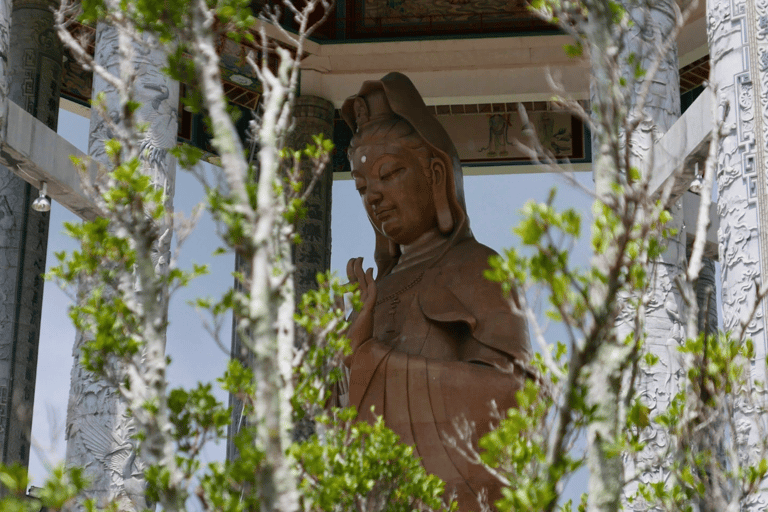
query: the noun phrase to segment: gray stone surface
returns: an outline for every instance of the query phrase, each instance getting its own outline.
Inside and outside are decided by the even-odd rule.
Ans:
[[[686,243],[689,250],[693,244],[701,199],[699,195],[692,192],[685,192],[682,197],[683,203],[683,226],[685,231]],[[716,261],[718,257],[718,240],[717,235],[720,224],[719,218],[717,214],[717,205],[714,203],[710,203],[709,214],[710,223],[706,235],[704,254],[706,258]]]
[[[712,117],[712,92],[708,87],[686,111],[682,116],[673,123],[653,146],[653,152],[650,159],[653,164],[650,187],[653,192],[660,191],[662,186],[669,180],[674,180],[673,191],[673,196],[680,196],[687,190],[695,175],[696,164],[702,170],[707,157],[713,124]]]
[[[78,333],[73,352],[74,360],[65,434],[67,439],[66,464],[83,466],[93,483],[89,496],[104,504],[119,503],[120,511],[142,510],[147,505],[144,494],[145,485],[141,473],[143,466],[135,441],[131,438],[135,429],[124,401],[120,399],[116,390],[105,381],[94,377],[83,369],[79,362],[80,348],[88,338],[89,333]],[[142,103],[136,115],[138,121],[149,123],[149,128],[140,144],[144,171],[151,177],[154,184],[164,189],[170,208],[174,189],[175,161],[167,150],[175,145],[177,129],[178,84],[160,72],[167,62],[164,52],[138,46],[134,47],[134,64],[138,74],[134,87],[136,100]],[[119,75],[118,31],[102,23],[97,27],[96,44],[96,60],[115,75]],[[89,140],[89,154],[98,161],[107,163],[103,142],[113,136],[107,122],[93,108]],[[119,120],[119,100],[116,91],[99,76],[94,76],[93,97],[101,93],[105,93],[109,118]],[[158,267],[168,260],[170,233],[165,246],[156,248]],[[88,283],[82,283],[79,293],[88,293]]]
[[[717,282],[715,268],[715,260],[706,257],[702,259],[702,266],[696,286],[697,299],[697,303],[699,311],[698,318],[698,326],[699,332],[705,332],[709,334],[716,334],[718,330],[718,316],[716,295],[717,289]]]
[[[11,81],[10,99],[52,128],[56,130],[59,108],[59,96],[62,74],[62,45],[55,31],[54,24],[53,9],[58,8],[59,2],[55,0],[13,0],[11,36],[12,43],[9,55],[9,65]]]
[[[49,214],[33,211],[30,204],[39,195],[36,189],[3,166],[0,170],[0,414],[0,451],[3,463],[28,465],[40,325],[49,219]],[[12,22],[10,36],[12,43],[7,54],[10,77],[9,95],[11,100],[55,131],[57,121],[62,59],[62,48],[53,28],[53,1],[17,1],[13,3]],[[9,125],[9,131],[15,130],[15,126]]]

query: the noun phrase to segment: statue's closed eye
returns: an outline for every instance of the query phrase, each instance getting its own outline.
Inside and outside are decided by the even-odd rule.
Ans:
[[[380,179],[383,180],[387,180],[393,178],[399,173],[404,170],[404,167],[400,167],[393,170],[387,172],[381,175]]]

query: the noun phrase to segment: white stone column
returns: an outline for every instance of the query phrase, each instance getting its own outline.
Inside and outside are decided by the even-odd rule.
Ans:
[[[655,272],[645,313],[646,349],[659,357],[659,363],[650,369],[642,371],[636,388],[653,414],[663,411],[677,391],[680,365],[677,348],[685,339],[684,302],[674,280],[685,271],[687,260],[681,196],[669,208],[672,218],[667,227],[677,229],[677,234],[665,240],[667,248],[663,255],[654,262]],[[652,80],[641,116],[642,121],[629,143],[632,156],[632,165],[637,166],[643,175],[650,173],[654,163],[651,158],[654,143],[660,139],[680,116],[679,70],[676,44],[673,43],[663,56],[658,70]],[[624,55],[634,54],[643,69],[648,70],[657,57],[661,42],[667,40],[675,25],[676,6],[672,0],[626,4],[634,24],[626,35]],[[646,431],[647,448],[633,461],[626,461],[627,478],[639,470],[646,471],[640,477],[642,481],[655,481],[665,478],[656,471],[645,470],[669,442],[662,430]],[[630,333],[634,326],[636,311],[629,308],[620,318],[617,327],[620,337]],[[629,103],[631,109],[638,103],[643,82],[634,79],[634,71],[630,65],[623,73],[634,86],[634,91]],[[630,510],[647,510],[647,505],[636,500],[631,505],[625,501],[624,506]],[[635,484],[625,490],[625,497],[634,491]]]
[[[31,210],[32,201],[38,197],[38,190],[5,167],[0,167],[0,241],[0,451],[3,463],[28,465],[31,442],[31,428],[42,304],[48,230],[50,213]],[[10,80],[8,91],[10,99],[53,129],[57,127],[59,97],[62,66],[62,47],[54,29],[53,9],[59,4],[53,0],[14,0],[10,35],[12,43],[6,55]]]
[[[141,476],[142,464],[136,457],[136,444],[132,437],[135,432],[124,403],[117,395],[117,391],[106,382],[95,378],[83,369],[79,362],[80,348],[89,333],[78,333],[73,355],[74,359],[66,427],[67,449],[66,464],[84,466],[93,483],[91,496],[105,503],[120,502],[120,510],[142,510],[146,505],[144,495],[144,482]],[[169,205],[174,191],[175,161],[167,150],[176,144],[179,85],[160,71],[168,63],[165,54],[157,50],[150,51],[137,45],[134,54],[134,63],[138,71],[138,77],[135,83],[136,100],[143,104],[136,114],[139,121],[149,123],[150,127],[142,143],[144,167],[156,185],[166,189]],[[116,29],[101,23],[97,29],[95,52],[98,61],[115,75],[119,75],[119,55]],[[94,111],[91,118],[89,155],[106,163],[104,141],[113,137],[103,118]],[[94,75],[92,97],[105,92],[110,118],[119,119],[120,110],[116,91],[102,79]],[[168,235],[166,246],[157,248],[159,265],[167,261],[170,239]],[[87,289],[81,287],[80,293],[87,293]]]
[[[768,2],[764,0],[712,0],[707,3],[707,13],[713,86],[716,90],[719,113],[725,118],[717,154],[718,213],[720,217],[719,254],[721,265],[723,328],[727,331],[736,329],[753,308],[759,281],[765,283],[762,276],[768,266],[768,186],[766,172],[766,153],[768,149],[768,34]],[[767,351],[765,324],[766,306],[764,302],[747,328],[747,335],[755,341],[756,361],[764,361]],[[754,376],[764,378],[764,365],[757,365],[761,371]]]
[[[736,331],[754,310],[754,318],[747,324],[746,335],[754,341],[755,359],[752,365],[752,378],[765,382],[767,374],[764,361],[768,352],[765,320],[768,307],[765,302],[755,307],[758,286],[766,286],[765,274],[768,264],[768,179],[766,172],[768,149],[768,0],[709,0],[707,4],[707,14],[712,86],[716,92],[718,114],[716,122],[723,122],[717,153],[716,172],[720,226],[718,234],[723,320],[723,330]],[[738,419],[740,431],[745,437],[743,456],[753,456],[756,437],[761,435],[754,427],[748,411],[741,411],[746,414]],[[745,510],[764,510],[768,504],[768,498],[765,494],[752,497]]]

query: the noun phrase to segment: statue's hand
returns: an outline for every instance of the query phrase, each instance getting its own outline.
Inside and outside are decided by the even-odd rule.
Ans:
[[[363,257],[350,259],[347,266],[347,273],[350,283],[358,283],[363,304],[360,312],[353,312],[350,318],[350,326],[347,332],[347,336],[350,340],[350,344],[353,352],[365,341],[373,337],[373,314],[377,296],[377,291],[376,284],[373,277],[373,267],[363,271]]]

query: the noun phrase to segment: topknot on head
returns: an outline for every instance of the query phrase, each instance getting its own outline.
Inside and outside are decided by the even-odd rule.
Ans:
[[[368,123],[386,120],[395,116],[383,89],[380,88],[371,90],[367,95],[362,95],[355,97],[353,104],[353,109],[357,131],[362,130]]]

